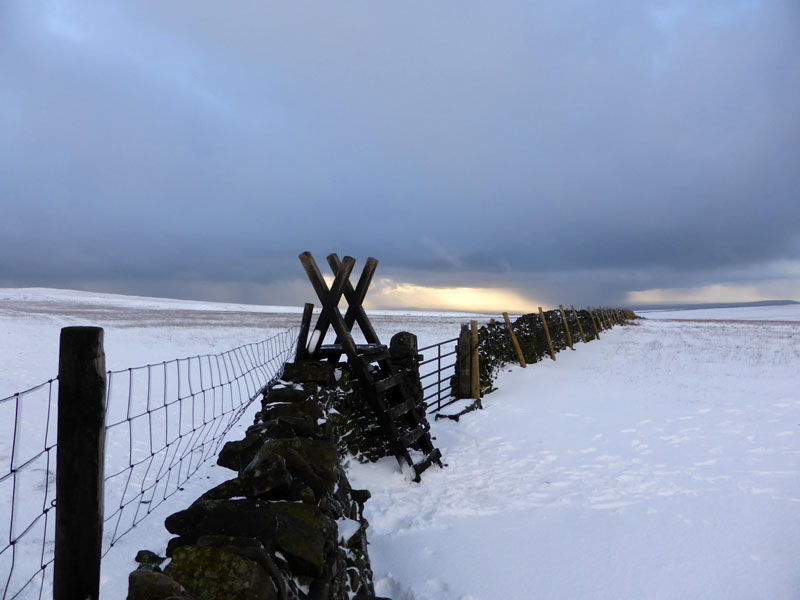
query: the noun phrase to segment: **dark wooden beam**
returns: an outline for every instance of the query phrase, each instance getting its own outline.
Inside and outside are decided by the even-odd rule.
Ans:
[[[348,331],[352,330],[353,324],[357,322],[367,342],[371,344],[380,344],[380,341],[362,305],[378,264],[377,260],[371,257],[367,260],[355,290],[349,281],[345,284],[344,294],[349,306],[344,318]],[[335,252],[327,257],[328,262],[334,274],[339,271],[341,263]]]
[[[308,276],[322,305],[322,310],[315,327],[309,350],[309,355],[314,356],[321,345],[329,327],[336,320],[341,320],[341,328],[335,327],[337,335],[337,342],[345,346],[348,340],[353,345],[352,337],[348,335],[349,331],[344,326],[344,322],[338,309],[338,304],[342,296],[345,283],[349,282],[349,277],[355,263],[355,259],[346,256],[341,263],[341,267],[335,276],[333,284],[329,290],[319,269],[310,252],[304,252],[299,257]],[[334,319],[335,315],[338,315],[338,319]]]

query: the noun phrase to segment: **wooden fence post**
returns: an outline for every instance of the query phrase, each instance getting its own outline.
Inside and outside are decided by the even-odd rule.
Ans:
[[[561,312],[563,322],[568,344],[570,349],[574,350],[572,338],[567,321],[566,314],[564,310],[563,305],[558,305]]]
[[[598,322],[595,318],[595,316],[591,307],[587,307],[587,311],[589,314],[595,333],[597,339],[599,339],[600,338],[599,333],[599,329]]]
[[[538,307],[540,317],[542,321],[543,326],[548,344],[550,354],[553,361],[557,360],[556,359],[552,342],[548,327],[546,323],[546,320],[543,312],[542,307]]]
[[[588,343],[578,314],[575,309],[574,305],[571,305],[571,309],[576,320],[581,337],[583,343]]]
[[[457,344],[458,376],[457,387],[457,396],[459,399],[472,397],[472,378],[471,374],[472,368],[472,345],[470,329],[466,324],[462,324],[460,334]]]
[[[520,365],[524,368],[526,368],[526,362],[520,346],[512,327],[509,317],[507,312],[503,312],[503,316],[509,332],[513,346],[517,355]]]
[[[295,358],[295,361],[299,361],[308,357],[307,340],[310,327],[313,309],[313,303],[305,303],[302,317]]]
[[[471,350],[472,362],[471,360],[472,390],[472,397],[476,399],[481,399],[479,364],[479,356],[478,352],[479,348],[478,329],[477,321],[472,320],[471,323]]]
[[[99,593],[101,549],[102,545],[106,378],[102,327],[67,327],[62,329],[60,338],[57,443],[55,549],[53,600],[98,599]]]

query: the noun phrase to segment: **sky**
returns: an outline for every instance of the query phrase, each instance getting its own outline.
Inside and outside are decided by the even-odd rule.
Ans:
[[[326,272],[325,255],[355,256],[357,275],[369,255],[380,261],[367,302],[373,308],[443,308],[516,312],[560,304],[603,305],[800,299],[800,7],[796,0],[600,1],[578,0],[349,2],[164,0],[5,0],[0,6],[0,286],[65,288],[193,299],[295,305],[317,300],[296,256],[308,249]]]

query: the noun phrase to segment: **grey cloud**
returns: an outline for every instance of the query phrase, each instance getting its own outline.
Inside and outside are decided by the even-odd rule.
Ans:
[[[227,283],[246,299],[256,296],[252,286],[301,276],[295,255],[308,248],[321,258],[330,251],[382,258],[382,269],[426,283],[515,285],[534,292],[547,288],[608,302],[631,289],[687,285],[779,258],[800,258],[799,150],[800,8],[793,2],[710,2],[676,5],[637,2],[556,4],[523,2],[321,6],[317,3],[99,2],[16,1],[4,5],[0,41],[0,197],[3,202],[1,279],[9,284],[149,281],[146,289],[174,293],[177,280],[197,294]]]

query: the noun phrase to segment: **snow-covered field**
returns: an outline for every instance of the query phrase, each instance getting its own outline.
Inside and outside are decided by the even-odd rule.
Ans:
[[[638,326],[614,328],[598,341],[558,355],[558,361],[508,369],[497,381],[499,390],[483,399],[485,410],[464,416],[459,423],[439,420],[433,429],[449,467],[425,473],[421,485],[411,486],[395,472],[391,462],[351,467],[353,484],[373,491],[366,514],[371,524],[371,554],[381,592],[398,600],[527,598],[590,599],[787,599],[800,597],[800,315],[781,313],[781,323],[756,322],[758,310],[750,309],[746,322],[645,320]],[[702,318],[727,319],[724,310]]]
[[[765,306],[755,307],[709,308],[690,310],[678,310],[638,311],[641,316],[650,319],[688,320],[724,320],[790,322],[800,321],[800,304],[790,304],[786,305]]]
[[[484,398],[484,410],[468,414],[457,423],[444,419],[431,424],[448,467],[426,471],[419,485],[411,483],[390,458],[373,465],[350,464],[352,485],[370,489],[373,496],[366,506],[371,554],[379,592],[397,600],[454,599],[613,598],[787,599],[800,597],[800,312],[794,307],[651,313],[637,326],[617,327],[596,341],[559,354],[557,360],[506,369],[497,381],[498,390]],[[261,339],[298,321],[300,310],[130,298],[48,290],[0,290],[0,398],[56,375],[59,327],[78,323],[105,326],[108,368],[115,369],[193,354],[216,352]],[[125,598],[125,581],[139,547],[162,551],[168,538],[162,518],[189,503],[206,488],[231,475],[212,464],[114,547],[104,560],[102,598]],[[372,318],[383,340],[401,329],[417,332],[422,346],[455,336],[465,315],[379,313]],[[1,506],[0,525],[5,526],[8,506]]]
[[[221,353],[243,344],[258,342],[299,324],[302,308],[221,304],[133,297],[49,289],[0,289],[0,400],[57,376],[59,335],[61,327],[77,325],[103,326],[107,370],[115,371],[190,356]],[[164,517],[185,507],[207,489],[231,477],[232,473],[208,461],[193,478],[114,545],[103,560],[101,594],[104,599],[125,598],[127,574],[136,565],[132,560],[138,549],[146,548],[163,551],[170,536],[163,527]],[[14,491],[11,477],[0,483],[0,552],[13,539],[11,505],[12,492],[25,501],[17,504],[16,535],[41,512],[43,502],[52,498],[54,487],[54,455],[49,466],[44,455],[18,476],[21,485]],[[375,311],[370,317],[381,338],[387,343],[393,333],[405,329],[418,333],[420,347],[457,336],[460,323],[475,315],[447,313],[411,313],[396,311]],[[23,398],[21,443],[14,464],[20,464],[43,447],[49,387]],[[46,525],[41,519],[17,547],[12,592],[42,565],[41,529]],[[15,401],[0,402],[0,478],[9,473],[15,417]],[[106,485],[106,513],[125,496],[125,477],[118,477]],[[0,554],[0,598],[4,598],[12,557],[11,547]],[[226,439],[240,439],[258,407],[256,402],[228,435]],[[128,460],[127,455],[117,457],[112,439],[107,438],[106,466]],[[52,555],[52,511],[45,555],[45,563]],[[35,581],[22,597],[38,597],[39,585]],[[125,411],[126,406],[115,403],[113,394],[108,413]],[[50,413],[51,439],[56,415]],[[127,451],[127,440],[123,440],[123,450]]]

